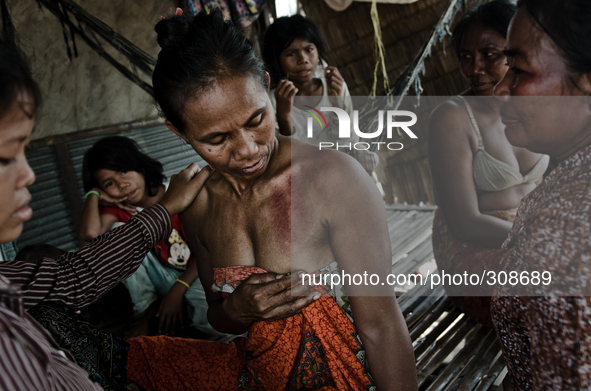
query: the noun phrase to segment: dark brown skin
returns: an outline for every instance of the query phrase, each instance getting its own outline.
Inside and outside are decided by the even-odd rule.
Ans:
[[[253,321],[280,319],[292,315],[313,301],[315,297],[293,298],[305,293],[306,287],[300,287],[298,292],[285,289],[300,280],[297,275],[276,279],[293,270],[315,271],[336,260],[341,268],[348,273],[378,273],[384,277],[391,270],[391,251],[383,201],[374,183],[355,160],[344,154],[334,151],[318,151],[314,146],[274,134],[275,120],[267,92],[257,79],[249,76],[219,80],[212,88],[186,104],[187,127],[182,133],[169,123],[170,129],[187,140],[215,171],[193,204],[181,216],[191,248],[198,248],[199,273],[205,287],[213,285],[213,268],[240,265],[260,267],[272,273],[249,277],[225,301],[220,294],[206,290],[209,306],[208,317],[213,327],[224,332],[245,332]],[[357,328],[365,347],[376,385],[383,390],[408,390],[417,388],[413,352],[405,322],[395,299],[385,285],[382,298],[362,296],[364,287],[352,287],[348,290]]]
[[[554,96],[583,97],[591,95],[591,72],[577,73],[571,71],[568,64],[550,37],[535,23],[525,7],[521,7],[512,20],[505,49],[509,66],[509,70],[503,79],[495,88],[495,93],[503,102],[501,114],[506,125],[505,133],[510,144],[555,157],[559,161],[564,160],[591,142],[590,108],[586,99],[567,98],[561,99],[519,98],[519,96],[550,97]]]
[[[475,190],[472,170],[474,157],[478,151],[478,139],[463,102],[455,98],[442,103],[432,114],[429,125],[429,160],[437,203],[451,232],[456,238],[482,247],[499,248],[507,237],[512,226],[510,222],[482,213],[483,211],[512,209],[517,207],[524,196],[535,188],[535,184],[520,184],[504,190],[491,192]],[[485,151],[494,158],[512,166],[523,174],[528,172],[542,156],[522,148],[512,146],[505,135],[505,126],[501,121],[500,108],[501,102],[492,96],[494,87],[503,77],[507,71],[506,58],[502,51],[505,43],[504,37],[493,29],[482,24],[475,24],[467,28],[463,36],[460,52],[460,63],[462,71],[471,88],[463,93],[471,106],[482,137]],[[469,98],[476,95],[480,98]]]

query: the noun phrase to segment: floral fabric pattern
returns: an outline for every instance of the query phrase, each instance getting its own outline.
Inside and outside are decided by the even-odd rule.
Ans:
[[[371,376],[367,370],[364,350],[354,325],[345,311],[350,312],[348,300],[339,287],[333,290],[323,289],[327,294],[302,310],[301,314],[271,322],[256,322],[251,325],[247,337],[228,343],[177,339],[165,337],[143,337],[131,339],[128,378],[147,390],[156,390],[159,384],[174,384],[172,388],[180,390],[221,390],[230,389],[253,390],[302,390],[311,389],[334,390],[375,390]],[[263,268],[236,266],[214,269],[215,290],[220,291],[227,297],[238,285],[252,273],[264,273]],[[339,272],[335,263],[322,269],[319,273]],[[177,356],[188,358],[178,367],[166,364],[170,362],[178,365]],[[155,369],[151,362],[164,362]]]
[[[504,295],[502,288],[492,302],[493,322],[502,345],[504,357],[516,388],[521,390],[540,389],[553,389],[568,390],[591,389],[591,297],[581,297],[579,288],[588,284],[591,258],[591,146],[587,146],[564,161],[532,192],[522,200],[512,231],[503,247],[514,249],[507,258],[506,269],[519,272],[537,270],[551,272],[553,281],[561,281],[561,286],[566,288],[561,296],[549,296],[542,286],[527,286],[527,296],[515,297]]]

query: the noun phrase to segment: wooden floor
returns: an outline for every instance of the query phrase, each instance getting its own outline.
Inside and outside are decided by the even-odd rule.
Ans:
[[[451,302],[441,287],[432,290],[429,285],[397,288],[398,302],[405,317],[413,344],[415,354],[420,390],[483,390],[499,391],[503,388],[494,386],[495,380],[504,374],[504,363],[501,356],[500,347],[493,330],[482,326],[462,314]],[[420,270],[424,275],[426,269],[435,270],[431,240],[434,207],[404,206],[387,206],[387,214],[393,254],[393,273],[408,275]],[[116,328],[111,330],[116,335],[122,334],[135,324],[131,318],[127,322],[115,321]],[[121,303],[121,295],[114,293],[112,303],[105,303],[109,313],[113,314],[115,305]],[[200,335],[178,335],[191,338],[200,338]],[[131,311],[123,305],[122,314]]]
[[[451,302],[441,287],[432,289],[429,284],[400,290],[397,294],[399,304],[405,317],[411,337],[415,354],[420,390],[479,390],[503,390],[493,384],[505,373],[499,343],[493,330],[482,326],[461,313]],[[387,207],[388,225],[392,244],[393,262],[393,273],[407,275],[422,269],[424,275],[426,269],[435,270],[431,240],[434,207],[394,205]]]

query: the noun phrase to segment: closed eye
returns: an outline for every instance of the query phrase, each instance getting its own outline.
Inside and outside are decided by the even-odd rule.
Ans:
[[[223,143],[226,140],[227,136],[223,135],[216,137],[213,139],[208,141],[209,144],[214,145],[219,145]]]
[[[260,125],[263,121],[264,117],[264,113],[262,113],[257,116],[251,119],[251,121],[245,126],[250,127],[255,127]]]
[[[0,164],[5,166],[9,165],[15,161],[15,158],[0,158]]]

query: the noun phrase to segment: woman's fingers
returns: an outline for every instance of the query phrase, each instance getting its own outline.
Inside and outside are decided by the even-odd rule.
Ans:
[[[337,96],[341,94],[343,84],[342,81],[332,78],[329,83],[327,79],[327,86],[329,90],[329,92],[328,90],[329,95],[333,95]]]
[[[189,167],[183,170],[177,175],[172,176],[169,187],[160,204],[166,208],[171,216],[180,213],[190,206],[203,187],[206,181],[213,172],[212,168],[207,166],[200,170],[196,163],[192,163]]]
[[[137,208],[134,206],[129,204],[123,203],[118,203],[117,206],[118,207],[131,215],[135,215]]]
[[[169,327],[167,332],[173,332],[176,330],[177,322],[177,315],[175,314],[170,314],[173,316],[170,316],[170,327]]]
[[[318,297],[310,296],[306,296],[312,287],[302,284],[301,274],[297,272],[287,276],[283,276],[270,273],[253,276],[244,282],[250,284],[248,293],[251,297],[250,302],[253,303],[253,308],[258,320],[273,320],[291,316],[297,313],[304,307],[314,301]]]
[[[291,86],[291,88],[286,92],[286,96],[289,98],[293,98],[297,93],[299,91],[295,86]]]
[[[164,329],[164,333],[167,334],[169,334],[171,331],[171,326],[172,318],[169,314],[168,316],[167,314]]]
[[[245,280],[244,280],[243,284],[262,284],[276,281],[283,276],[275,273],[269,272],[270,273],[256,274],[252,274]]]
[[[159,333],[162,333],[163,328],[166,316],[163,313],[163,303],[161,302],[158,309],[156,316],[159,320],[158,325],[158,329]]]
[[[333,88],[338,87],[339,91],[342,88],[343,84],[343,80],[340,80],[333,78],[330,83]]]
[[[252,275],[240,284],[232,294],[225,301],[227,314],[238,323],[249,324],[255,321],[270,321],[295,315],[312,302],[320,297],[319,293],[310,294],[312,287],[302,284],[302,277],[298,271],[289,275],[282,275],[273,273],[257,274]]]
[[[283,92],[286,87],[286,80],[280,80],[277,85],[277,86],[275,90],[275,97],[278,98],[282,97],[283,96]]]
[[[311,293],[294,299],[291,292],[287,292],[280,295],[283,296],[282,304],[278,305],[266,312],[264,320],[271,321],[292,316],[300,312],[304,308],[312,303],[316,300],[321,297],[321,294],[317,292]]]

